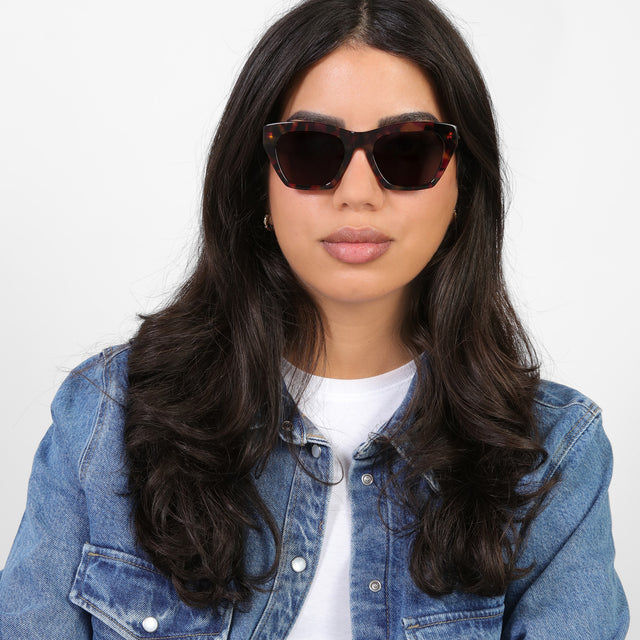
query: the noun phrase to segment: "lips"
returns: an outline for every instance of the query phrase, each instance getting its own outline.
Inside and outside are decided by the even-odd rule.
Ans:
[[[350,264],[362,264],[375,260],[386,252],[391,244],[391,239],[380,231],[371,227],[360,228],[344,227],[332,233],[322,241],[325,250],[333,257],[342,262]]]

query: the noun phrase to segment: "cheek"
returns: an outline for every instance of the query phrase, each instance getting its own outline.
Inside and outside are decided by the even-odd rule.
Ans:
[[[404,235],[407,241],[406,248],[407,252],[406,259],[411,261],[419,271],[430,261],[442,242],[446,233],[454,218],[454,211],[457,200],[457,183],[455,177],[455,167],[450,166],[447,170],[453,169],[450,175],[445,174],[433,189],[417,192],[418,197],[411,207],[411,213],[406,219],[406,225],[404,229]]]
[[[299,207],[296,202],[296,197],[297,193],[283,184],[272,169],[272,175],[269,180],[269,208],[276,235],[280,241],[281,234],[296,233],[295,217],[294,213]]]
[[[268,210],[273,214],[274,211],[279,209],[279,202],[281,198],[280,187],[284,187],[283,183],[281,182],[272,166],[269,166],[267,185],[268,205]]]
[[[435,187],[422,191],[415,192],[419,198],[412,208],[413,216],[413,221],[416,227],[421,227],[436,243],[437,247],[444,236],[447,229],[453,220],[458,197],[458,192],[455,162],[452,160],[444,174]]]
[[[303,247],[304,241],[309,239],[313,234],[312,221],[314,217],[311,206],[313,198],[305,198],[305,193],[285,186],[271,168],[268,185],[269,191],[269,208],[276,237],[282,252],[292,268],[296,271],[296,265],[300,263],[308,252],[308,248]]]
[[[407,227],[402,246],[402,254],[399,258],[404,268],[413,271],[415,276],[428,264],[442,242],[451,220],[451,215],[436,215],[432,212],[426,213],[422,212],[422,215],[417,215]]]
[[[458,197],[457,168],[456,158],[454,154],[443,175],[434,189],[441,200],[444,207],[448,209],[452,213],[456,205]]]
[[[300,197],[304,192],[285,186],[271,167],[268,182],[268,197],[269,207],[274,223],[292,220],[296,211],[300,211],[305,204]]]

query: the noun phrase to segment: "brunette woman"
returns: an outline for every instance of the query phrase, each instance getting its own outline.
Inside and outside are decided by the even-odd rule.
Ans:
[[[441,11],[428,0],[306,0],[271,27],[250,56],[231,95],[211,148],[204,187],[201,253],[193,274],[165,309],[146,318],[130,344],[105,351],[74,371],[53,402],[54,423],[37,452],[25,517],[0,582],[0,627],[6,640],[53,638],[361,639],[492,638],[623,638],[627,627],[628,609],[615,569],[607,493],[612,457],[596,405],[576,391],[539,380],[537,361],[505,291],[501,262],[503,227],[502,170],[490,98],[469,49]]]

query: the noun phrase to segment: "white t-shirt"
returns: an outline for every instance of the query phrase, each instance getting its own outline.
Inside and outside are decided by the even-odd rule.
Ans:
[[[341,481],[332,487],[323,542],[316,573],[298,617],[288,637],[292,640],[351,640],[349,573],[351,538],[351,515],[346,483],[353,453],[357,447],[389,420],[406,395],[415,371],[415,364],[411,362],[395,370],[371,378],[343,380],[312,376],[298,405],[300,410],[330,442],[336,460],[334,482],[342,477]],[[289,386],[296,369],[286,361],[282,366],[285,381]]]

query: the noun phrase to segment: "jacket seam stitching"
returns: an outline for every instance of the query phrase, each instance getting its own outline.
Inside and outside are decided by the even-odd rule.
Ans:
[[[114,359],[124,352],[130,349],[130,343],[125,343],[123,344],[114,346],[104,350],[102,352],[100,355],[105,359],[105,363],[109,363]]]
[[[87,555],[91,557],[97,557],[116,561],[125,563],[131,566],[145,570],[156,574],[162,576],[161,572],[158,571],[145,566],[125,559],[119,558],[115,556],[111,556],[94,552],[88,552]]]
[[[545,475],[543,481],[545,481],[557,472],[570,452],[597,417],[600,411],[594,410],[595,405],[591,405],[588,410],[581,414],[579,419],[565,435],[553,455],[549,469]]]
[[[138,640],[142,640],[143,637],[138,635],[130,630],[103,610],[79,594],[78,598],[84,602],[91,609],[98,612],[113,623],[120,629],[129,635],[132,636]],[[220,632],[210,633],[207,632],[203,633],[195,633],[175,635],[153,636],[157,640],[170,640],[174,638],[212,637],[214,638],[220,636]]]
[[[117,620],[88,600],[82,596],[83,595],[78,594],[78,598],[83,602],[91,609],[100,613],[106,617],[109,620],[115,624],[119,629],[121,629],[128,634],[132,635],[137,638],[141,637],[133,633],[128,629],[124,626],[120,624]]]
[[[97,440],[102,428],[104,422],[105,406],[105,401],[106,395],[103,390],[100,396],[98,412],[90,434],[89,438],[79,462],[79,477],[82,484],[85,481],[95,448],[97,447]],[[105,362],[102,369],[102,388],[106,389],[107,367],[107,363]],[[101,356],[104,361],[104,354]]]
[[[285,519],[283,525],[283,531],[286,527],[286,539],[283,535],[281,545],[281,559],[279,567],[277,568],[272,589],[266,604],[263,616],[261,616],[250,638],[257,637],[256,633],[260,628],[261,632],[268,624],[274,612],[274,607],[270,605],[274,596],[279,577],[282,572],[286,571],[287,562],[286,551],[291,534],[291,529],[289,519],[289,514],[293,517],[298,499],[298,494],[297,489],[299,486],[301,478],[301,471],[296,463],[294,471],[294,477],[290,491],[291,492],[285,514]]]
[[[496,614],[481,616],[473,616],[437,622],[430,623],[422,625],[417,624],[407,627],[407,630],[419,629],[460,622],[475,620],[480,620],[496,618],[501,617],[504,613],[496,613]]]
[[[385,604],[386,626],[387,626],[386,633],[387,638],[391,638],[390,627],[389,596],[388,598],[390,569],[389,567],[391,552],[391,528],[386,526],[386,543],[387,543],[385,563]],[[391,525],[391,510],[388,497],[385,499],[387,510],[387,522]]]
[[[594,402],[590,401],[587,402],[583,400],[577,399],[571,401],[565,404],[553,404],[549,402],[536,398],[533,402],[542,406],[554,409],[564,409],[576,406],[581,407],[588,411],[598,410],[598,406]]]

